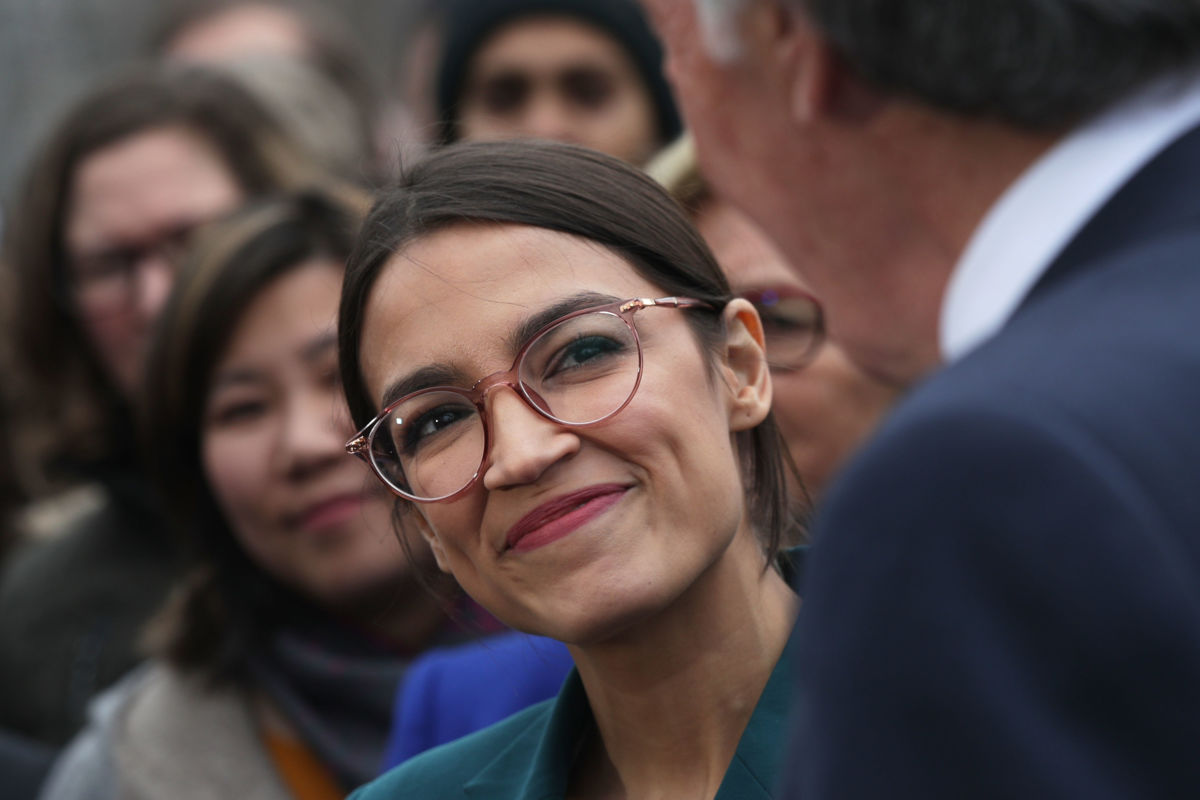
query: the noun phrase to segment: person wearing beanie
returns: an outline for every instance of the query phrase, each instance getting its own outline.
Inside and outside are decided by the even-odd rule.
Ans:
[[[636,2],[625,0],[456,0],[448,5],[443,20],[443,46],[436,83],[440,143],[447,144],[460,140],[490,140],[528,137],[559,140],[584,145],[640,165],[681,131],[680,118],[662,70],[662,50]]]

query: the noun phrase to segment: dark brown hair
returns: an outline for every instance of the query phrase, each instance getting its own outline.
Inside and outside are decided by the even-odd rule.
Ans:
[[[248,652],[266,633],[300,614],[311,613],[312,604],[273,578],[246,554],[231,530],[211,490],[202,462],[203,415],[213,370],[226,349],[238,319],[264,288],[314,257],[345,261],[366,206],[365,198],[338,200],[321,194],[307,193],[257,202],[205,230],[175,284],[152,343],[148,361],[143,428],[147,463],[162,492],[173,527],[191,564],[190,571],[152,627],[148,642],[156,653],[182,669],[199,671],[214,682],[239,678]]]
[[[13,347],[13,366],[19,387],[13,401],[23,418],[14,438],[22,467],[31,482],[45,484],[80,477],[71,473],[80,466],[112,458],[132,437],[128,403],[104,372],[80,323],[68,286],[64,233],[75,172],[86,158],[102,148],[139,133],[172,126],[182,127],[206,140],[220,156],[244,193],[249,196],[297,188],[319,180],[309,163],[250,94],[231,79],[197,68],[145,68],[121,75],[79,99],[53,131],[30,169],[22,194],[6,227],[4,266],[9,272],[6,320]]]
[[[339,361],[351,412],[358,426],[364,425],[380,410],[366,392],[360,368],[360,344],[364,312],[373,284],[391,257],[419,238],[457,224],[482,222],[527,225],[577,236],[602,245],[628,262],[639,275],[669,295],[694,297],[722,309],[732,298],[727,281],[706,245],[677,205],[656,182],[615,158],[572,145],[544,142],[517,141],[456,144],[436,153],[404,175],[399,185],[382,195],[368,217],[347,268],[339,316]],[[737,435],[748,513],[766,548],[770,564],[783,542],[792,540],[795,522],[789,511],[783,441],[770,414],[761,425]],[[696,313],[686,317],[703,347],[714,360],[724,337],[720,314]]]

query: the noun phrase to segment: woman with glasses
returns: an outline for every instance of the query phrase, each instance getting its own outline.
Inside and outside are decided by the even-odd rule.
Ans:
[[[30,168],[24,192],[5,223],[5,326],[13,361],[3,389],[15,413],[12,429],[19,476],[42,503],[34,507],[47,539],[16,554],[0,582],[0,725],[56,747],[66,742],[83,722],[87,700],[132,667],[140,658],[134,647],[139,628],[162,599],[176,568],[162,513],[137,457],[132,419],[150,331],[158,318],[188,240],[197,228],[254,196],[309,184],[315,170],[254,99],[230,79],[196,69],[141,69],[112,78],[83,95],[48,136]],[[64,487],[84,487],[69,497],[60,495]]]
[[[150,353],[145,410],[146,441],[176,528],[186,546],[190,568],[151,630],[152,660],[98,699],[90,725],[59,761],[42,795],[45,800],[124,798],[261,798],[333,800],[374,774],[382,751],[396,685],[412,655],[432,643],[454,638],[445,613],[454,584],[436,576],[429,550],[402,550],[390,529],[391,496],[343,451],[352,429],[338,378],[335,317],[343,270],[361,211],[317,194],[262,201],[207,229],[178,279]]]
[[[772,410],[803,484],[793,485],[792,500],[802,508],[809,502],[819,502],[834,475],[894,400],[896,390],[858,371],[837,345],[826,341],[822,308],[762,232],[732,206],[713,194],[699,171],[690,137],[686,135],[653,159],[645,169],[683,205],[730,282],[733,293],[751,301],[760,316],[773,385]],[[387,766],[398,764],[420,752],[483,727],[556,693],[571,665],[569,655],[560,642],[508,632],[488,639],[425,653],[407,674],[397,701],[396,722],[385,757]],[[511,675],[505,692],[492,692],[485,680],[498,671]]]
[[[569,145],[512,142],[451,147],[418,166],[372,210],[348,268],[339,318],[339,359],[352,414],[363,427],[346,447],[365,460],[396,497],[400,525],[426,539],[437,561],[473,598],[513,628],[566,641],[576,666],[557,697],[480,732],[412,759],[357,794],[361,798],[658,796],[739,798],[765,795],[775,780],[788,700],[785,647],[799,601],[787,584],[780,547],[797,535],[789,510],[782,443],[770,415],[771,383],[759,317],[749,301],[733,297],[711,254],[674,202],[652,180],[612,158]]]

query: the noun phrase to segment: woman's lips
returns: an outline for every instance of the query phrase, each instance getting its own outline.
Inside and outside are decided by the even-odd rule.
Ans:
[[[520,519],[508,532],[505,540],[507,549],[522,551],[532,550],[562,538],[602,514],[621,499],[629,487],[617,484],[602,484],[564,495],[539,506]]]
[[[298,521],[299,527],[305,530],[318,531],[338,526],[360,513],[363,503],[363,495],[359,493],[353,493],[338,496],[313,504],[304,510],[299,516]]]

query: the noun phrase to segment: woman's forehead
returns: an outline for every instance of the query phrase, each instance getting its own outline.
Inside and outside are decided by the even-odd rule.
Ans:
[[[382,270],[367,301],[360,352],[364,375],[373,392],[387,375],[430,362],[461,362],[502,358],[509,350],[509,334],[527,318],[565,298],[588,292],[620,299],[658,294],[655,287],[639,275],[625,260],[601,245],[570,235],[527,226],[505,225],[460,225],[423,237],[392,257]]]
[[[368,325],[371,313],[388,307],[394,312],[427,310],[446,313],[458,306],[498,305],[503,307],[534,308],[563,296],[592,291],[619,296],[639,296],[653,289],[624,259],[599,244],[566,234],[527,226],[503,225],[465,225],[449,228],[418,240],[390,259],[373,290],[368,307]]]

